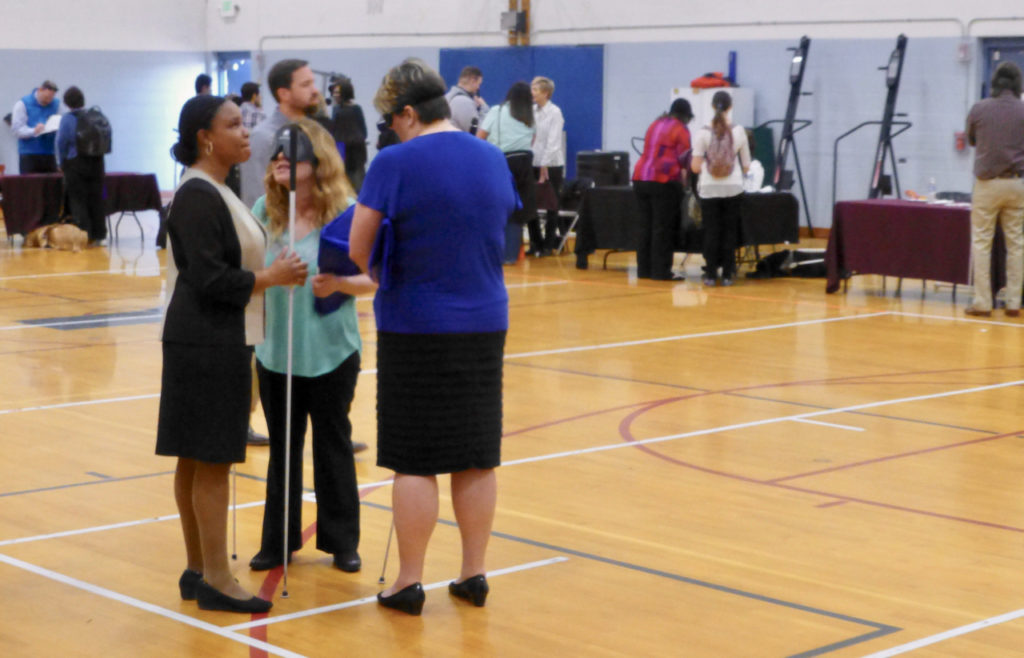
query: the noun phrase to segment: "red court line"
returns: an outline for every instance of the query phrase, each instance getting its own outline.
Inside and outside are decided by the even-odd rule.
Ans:
[[[821,490],[795,486],[780,483],[787,479],[815,474],[818,472],[802,474],[769,480],[760,480],[738,474],[712,469],[671,457],[645,445],[637,445],[636,448],[650,455],[679,466],[748,483],[775,487],[797,492],[828,497],[834,500],[823,506],[831,506],[845,502],[856,502],[871,506],[935,518],[945,519],[978,526],[1024,533],[1024,528],[915,508],[869,499],[843,495]],[[1020,434],[1022,430],[941,446],[891,455],[821,470],[820,472],[830,472],[886,461],[998,439],[1007,438]],[[632,443],[637,439],[632,435],[630,427],[635,419],[650,410],[668,403],[670,401],[656,401],[630,414],[620,422],[619,431],[624,441]]]
[[[271,601],[283,577],[283,567],[279,566],[269,571],[258,593],[260,597]],[[267,625],[259,625],[249,629],[251,637],[266,642],[268,641]],[[305,546],[315,533],[317,525],[314,521],[303,532],[301,538],[302,542],[300,548]],[[269,658],[265,650],[250,646],[250,658]],[[381,485],[360,490],[359,497],[364,498],[370,493],[385,485]],[[267,618],[267,613],[251,614],[251,621]]]
[[[776,484],[795,479],[844,470],[851,468],[934,452],[1005,438],[1021,434],[1024,430],[1020,430],[1012,432],[942,445],[880,457],[865,460],[807,472],[790,475],[763,481],[764,484]]]

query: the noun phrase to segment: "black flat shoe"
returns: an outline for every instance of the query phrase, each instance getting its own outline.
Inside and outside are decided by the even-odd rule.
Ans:
[[[281,551],[273,552],[265,552],[261,550],[251,560],[249,564],[251,570],[256,571],[267,571],[282,565]],[[288,561],[290,565],[293,556],[289,555]]]
[[[452,595],[470,602],[477,607],[483,607],[487,596],[489,592],[489,586],[484,575],[480,574],[467,579],[460,583],[452,582],[449,585],[449,593]]]
[[[179,580],[179,587],[182,600],[190,601],[196,599],[196,592],[197,586],[202,579],[202,573],[185,568]]]
[[[199,608],[203,610],[212,610],[245,613],[263,613],[269,611],[273,604],[269,601],[254,596],[247,600],[237,599],[227,595],[214,588],[204,580],[200,580],[196,589],[197,599]]]
[[[362,563],[359,554],[353,550],[335,554],[333,558],[333,564],[339,569],[347,573],[353,573],[358,572],[361,568]]]
[[[381,606],[398,610],[407,614],[417,616],[421,615],[425,599],[425,593],[421,584],[422,583],[416,582],[389,596],[385,597],[378,593],[377,598],[378,602]]]

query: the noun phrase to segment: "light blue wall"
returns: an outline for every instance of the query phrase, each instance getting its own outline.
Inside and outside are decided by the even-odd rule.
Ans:
[[[156,172],[162,189],[172,189],[175,171],[167,153],[176,136],[173,131],[181,105],[191,95],[194,76],[204,68],[204,53],[169,53],[0,50],[0,110],[6,114],[15,101],[47,77],[56,81],[63,91],[70,83],[82,87],[88,104],[101,104],[114,126],[114,151],[106,162],[109,170]],[[684,86],[705,71],[726,69],[728,50],[737,50],[739,84],[756,89],[756,122],[784,117],[789,90],[788,71],[792,41],[621,43],[605,47],[604,149],[631,151],[630,137],[642,136],[651,119],[668,108],[670,88]],[[858,123],[881,118],[885,98],[884,73],[876,69],[886,63],[896,39],[860,40],[813,40],[803,87],[814,95],[802,97],[799,116],[815,123],[796,137],[814,225],[827,228],[831,223],[832,154],[835,137]],[[968,104],[978,90],[967,90],[968,72],[978,65],[956,61],[957,38],[913,38],[909,40],[897,110],[908,114],[915,126],[895,141],[902,187],[924,192],[929,177],[935,177],[938,189],[970,191],[971,151],[955,152],[952,133],[961,129]],[[387,69],[411,55],[439,67],[440,48],[415,48],[307,50],[274,50],[265,52],[264,72],[280,59],[296,56],[310,61],[314,69],[344,73],[353,78],[357,101],[363,106],[369,128],[372,156],[377,115],[371,99]],[[878,131],[870,126],[841,144],[838,199],[865,198]],[[16,143],[6,130],[0,133],[0,161],[16,170]],[[269,93],[263,93],[268,105],[274,107]]]
[[[670,89],[687,85],[691,79],[711,70],[726,71],[728,51],[738,51],[738,82],[755,90],[755,122],[784,118],[789,91],[788,69],[794,41],[694,42],[615,44],[606,45],[605,149],[630,151],[630,137],[643,135],[649,121],[668,108]],[[887,63],[896,39],[860,40],[814,40],[813,34],[803,87],[814,95],[802,97],[797,117],[814,120],[814,124],[796,136],[814,226],[831,226],[832,155],[834,139],[860,122],[881,119],[886,95],[884,72],[877,69]],[[977,64],[956,61],[957,39],[933,38],[909,40],[896,110],[907,114],[914,127],[893,141],[897,158],[907,160],[899,165],[900,187],[924,193],[929,177],[935,177],[938,190],[971,191],[971,151],[954,151],[954,132],[962,130],[967,107],[969,69]],[[837,199],[866,198],[879,128],[866,127],[840,144]]]
[[[113,132],[113,151],[106,159],[107,170],[156,173],[161,189],[172,189],[174,182],[174,167],[168,151],[176,139],[175,130],[180,109],[184,102],[194,94],[194,78],[205,68],[203,53],[165,52],[0,50],[0,115],[10,112],[15,102],[46,79],[51,79],[60,87],[59,98],[70,84],[82,88],[88,106],[99,105],[111,121]],[[4,125],[0,133],[0,162],[7,165],[9,173],[17,173],[17,142]]]

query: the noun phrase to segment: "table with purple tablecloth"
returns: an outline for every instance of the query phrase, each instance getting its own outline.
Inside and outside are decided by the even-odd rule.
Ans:
[[[970,282],[971,244],[970,206],[965,206],[894,200],[843,201],[835,205],[832,225],[825,257],[827,272],[826,292],[833,293],[839,290],[841,280],[853,274],[872,274],[965,284]],[[993,246],[993,289],[997,290],[1005,281],[1005,254],[1001,231],[997,231]]]
[[[5,224],[8,237],[18,234],[25,235],[37,227],[58,221],[61,213],[63,189],[63,178],[61,174],[30,174],[0,177],[0,191]],[[104,176],[104,194],[107,214],[128,213],[144,210],[161,210],[160,192],[155,174],[112,172]]]

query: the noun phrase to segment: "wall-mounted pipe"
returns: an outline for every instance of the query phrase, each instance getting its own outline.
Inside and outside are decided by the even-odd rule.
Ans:
[[[802,20],[749,21],[727,22],[691,23],[644,25],[584,26],[566,28],[554,28],[533,30],[530,35],[585,32],[687,29],[729,28],[742,27],[775,27],[798,26],[867,24],[944,23],[953,23],[959,28],[961,36],[967,37],[967,27],[961,19],[953,17],[933,17],[929,18],[867,19],[836,19]]]

